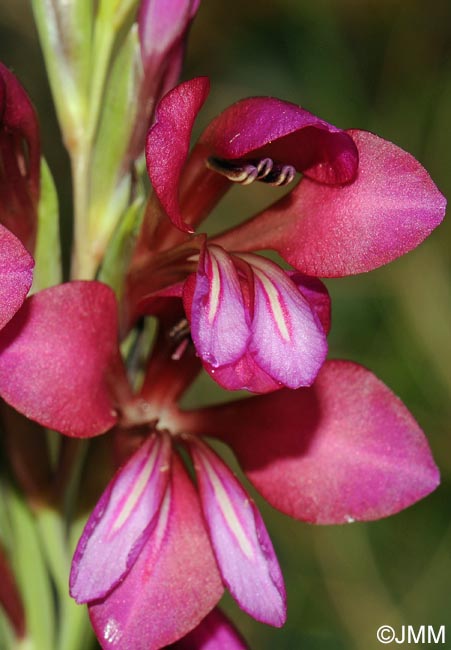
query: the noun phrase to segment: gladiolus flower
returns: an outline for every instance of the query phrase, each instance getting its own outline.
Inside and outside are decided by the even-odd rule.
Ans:
[[[340,276],[373,269],[416,247],[442,220],[446,202],[422,166],[411,156],[394,145],[363,131],[342,131],[297,106],[272,98],[251,98],[232,105],[207,127],[190,154],[189,145],[194,121],[208,93],[208,80],[201,77],[180,85],[162,99],[147,140],[146,155],[149,174],[159,205],[181,233],[157,230],[158,237],[146,242],[148,250],[139,256],[139,273],[130,272],[131,313],[152,312],[155,295],[182,295],[195,346],[206,370],[223,388],[267,392],[283,386],[295,388],[312,384],[326,356],[325,331],[311,297],[303,290],[304,279],[296,285],[289,273],[255,253],[267,248],[277,252],[300,273],[318,277]],[[289,184],[300,171],[304,178],[283,198],[252,219],[205,242],[192,239],[194,251],[181,244],[225,192],[234,183],[246,184],[257,181],[277,185]],[[177,276],[177,261],[181,277],[191,263],[192,275],[172,287],[153,286],[155,274],[164,281]],[[316,295],[321,294],[324,312],[327,292],[317,279]],[[170,253],[170,244],[179,246],[181,252],[178,261]],[[172,276],[164,269],[169,258]]]
[[[76,600],[88,603],[93,626],[103,647],[159,648],[183,638],[208,615],[227,586],[242,608],[257,619],[278,626],[285,618],[284,586],[276,557],[261,517],[239,481],[202,437],[211,435],[230,445],[254,486],[278,509],[301,520],[327,524],[380,518],[399,511],[434,490],[439,478],[424,435],[400,401],[368,371],[348,362],[326,362],[312,387],[281,391],[209,409],[180,412],[176,403],[198,368],[198,359],[187,349],[180,358],[172,358],[173,343],[166,333],[179,316],[174,310],[161,317],[162,326],[141,392],[135,396],[123,386],[125,380],[118,362],[116,308],[112,291],[97,282],[77,282],[44,291],[30,298],[16,338],[7,329],[0,356],[0,389],[12,403],[48,426],[79,437],[97,435],[116,423],[126,438],[139,425],[141,440],[117,472],[90,517],[74,557],[70,587]],[[197,491],[177,451],[181,445],[191,454],[197,479]],[[45,346],[43,337],[49,323],[54,328]],[[45,382],[38,377],[46,367]]]
[[[324,361],[330,320],[329,294],[316,275],[336,275],[371,269],[417,246],[442,219],[445,201],[423,168],[410,155],[368,133],[341,131],[295,106],[274,99],[254,98],[234,105],[209,125],[191,154],[187,155],[192,125],[208,88],[202,79],[183,84],[163,98],[147,142],[147,160],[154,191],[130,273],[127,302],[119,308],[123,322],[149,312],[157,317],[159,327],[141,387],[135,394],[128,382],[118,348],[118,313],[113,291],[99,282],[74,282],[33,295],[0,334],[0,392],[14,407],[48,427],[76,437],[92,437],[114,427],[119,467],[89,518],[74,556],[70,584],[75,600],[86,603],[101,646],[153,650],[172,644],[183,649],[189,642],[207,650],[209,640],[223,640],[225,647],[241,648],[240,641],[214,610],[226,586],[242,609],[258,620],[280,627],[285,619],[285,592],[281,572],[268,533],[252,499],[206,438],[215,438],[229,446],[254,487],[277,509],[299,520],[322,524],[373,520],[396,513],[431,492],[438,485],[438,473],[424,435],[403,404],[370,371],[347,361]],[[250,221],[210,240],[188,234],[233,182],[289,183],[299,171],[305,176],[289,195]],[[177,403],[202,366],[224,386],[268,394],[207,408],[183,411]],[[256,252],[270,246],[295,268],[287,271]]]

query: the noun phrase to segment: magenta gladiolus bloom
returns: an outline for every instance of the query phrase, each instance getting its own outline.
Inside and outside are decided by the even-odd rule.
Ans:
[[[424,436],[403,404],[367,370],[348,362],[326,362],[312,388],[287,389],[222,406],[186,412],[178,409],[176,402],[197,371],[198,361],[189,347],[179,359],[173,359],[173,341],[167,337],[168,314],[160,319],[162,326],[141,392],[134,397],[125,382],[116,347],[116,307],[112,291],[97,282],[63,284],[56,295],[49,289],[31,298],[17,337],[1,333],[0,388],[9,401],[38,420],[69,435],[89,438],[117,422],[119,452],[125,459],[91,515],[74,556],[70,591],[79,602],[87,602],[94,627],[103,648],[160,648],[181,639],[203,620],[220,599],[225,584],[242,608],[257,619],[278,626],[285,619],[285,597],[281,573],[269,538],[255,505],[227,466],[202,438],[211,435],[230,445],[253,484],[276,508],[301,520],[325,524],[376,519],[399,511],[435,489],[439,477]],[[192,457],[197,479],[197,491],[177,451],[183,446]],[[40,335],[46,322],[55,324],[46,346]],[[38,368],[46,367],[46,383],[39,380]],[[123,449],[125,438],[130,438],[134,451]]]
[[[207,80],[196,79],[176,87],[161,102],[147,140],[147,164],[154,190],[128,277],[127,296],[118,307],[112,290],[98,282],[73,282],[33,295],[0,334],[0,393],[11,404],[30,417],[69,436],[85,438],[113,430],[118,469],[91,514],[74,555],[70,580],[71,595],[80,603],[87,603],[94,628],[103,648],[154,650],[173,644],[175,648],[245,648],[244,644],[216,606],[226,586],[241,608],[258,620],[278,627],[286,621],[285,585],[270,538],[253,500],[207,439],[214,438],[230,447],[253,486],[277,509],[302,521],[326,524],[373,520],[396,513],[433,491],[440,480],[425,437],[403,403],[367,369],[347,361],[326,361],[331,301],[319,277],[368,271],[414,248],[440,223],[445,201],[421,165],[401,149],[368,133],[338,129],[294,105],[270,98],[253,98],[234,104],[208,126],[190,154],[189,145],[193,122],[207,94]],[[277,186],[291,183],[299,172],[304,176],[289,194],[248,222],[211,239],[191,233],[233,183],[266,182]],[[118,322],[125,331],[144,314],[154,314],[159,324],[141,388],[132,390],[118,348]],[[178,401],[203,366],[223,387],[266,394],[203,409],[182,410]],[[272,248],[294,268],[287,270],[258,252]]]
[[[422,166],[406,152],[368,132],[340,130],[297,106],[272,98],[249,98],[230,107],[209,125],[189,155],[189,145],[193,123],[208,93],[208,80],[200,78],[179,85],[160,102],[155,122],[148,135],[146,151],[148,171],[159,203],[179,231],[179,235],[162,226],[139,260],[139,272],[131,276],[131,313],[144,309],[152,313],[157,295],[182,295],[193,342],[206,370],[225,388],[264,393],[285,386],[293,388],[311,385],[325,359],[327,324],[320,316],[328,311],[328,293],[319,280],[301,276],[339,276],[371,270],[416,247],[442,221],[446,202]],[[287,196],[242,225],[206,241],[200,238],[189,243],[188,234],[234,182],[244,184],[259,181],[273,185],[288,185],[299,171],[304,177]],[[272,248],[297,270],[296,276],[254,252]],[[179,245],[179,259],[164,254],[169,245]],[[184,282],[179,280],[190,264],[193,272]],[[164,286],[154,284],[155,273]],[[168,287],[175,276],[178,284]]]

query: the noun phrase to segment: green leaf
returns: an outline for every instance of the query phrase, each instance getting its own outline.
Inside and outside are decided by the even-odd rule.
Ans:
[[[107,249],[103,263],[99,273],[98,279],[112,287],[116,294],[119,302],[123,295],[125,275],[128,267],[142,220],[143,216],[144,201],[142,197],[138,197],[126,212],[114,234]]]
[[[52,587],[46,565],[33,516],[23,499],[14,490],[9,490],[7,497],[9,512],[14,533],[14,551],[12,555],[12,560],[19,588],[22,594],[26,615],[28,637],[33,640],[33,650],[49,650],[54,647],[55,631],[55,611]]]
[[[42,47],[50,84],[59,120],[66,144],[69,149],[73,149],[82,133],[82,126],[87,107],[86,103],[89,96],[89,83],[91,76],[91,66],[92,60],[91,49],[94,3],[90,0],[72,0],[68,2],[58,2],[54,0],[31,0],[32,7]]]
[[[93,157],[90,196],[90,205],[89,220],[91,237],[101,255],[129,201],[131,179],[126,154],[137,111],[136,106],[137,89],[141,72],[139,46],[136,29],[133,29],[122,44],[114,63],[106,90]]]
[[[35,255],[35,266],[32,293],[60,283],[62,279],[60,242],[59,231],[59,220],[58,197],[51,173],[43,157],[41,163],[41,191],[38,212],[38,231]]]

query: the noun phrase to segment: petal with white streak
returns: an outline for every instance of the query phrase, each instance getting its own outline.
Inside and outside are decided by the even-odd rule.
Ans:
[[[254,276],[254,311],[252,325],[252,336],[249,346],[249,350],[258,365],[277,381],[291,389],[309,385],[313,382],[326,357],[327,351],[327,343],[325,333],[317,315],[295,284],[283,270],[272,262],[260,256],[248,254],[242,256],[251,266]]]
[[[174,454],[171,465],[171,482],[162,504],[158,521],[149,541],[144,547],[135,563],[124,579],[105,599],[89,605],[90,618],[100,643],[103,649],[157,650],[177,641],[197,626],[215,606],[221,597],[223,589],[194,488],[178,458]]]
[[[70,580],[70,593],[79,604],[102,598],[116,585],[131,568],[143,546],[153,531],[160,506],[168,484],[171,449],[169,438],[153,435],[148,438],[128,461],[124,467],[119,470],[103,494],[87,523],[74,555]]]
[[[249,325],[237,271],[230,256],[220,247],[213,245],[206,248],[200,259],[196,282],[191,308],[191,325],[192,337],[198,352],[203,360],[215,368],[234,362],[242,356],[246,348],[249,337]]]
[[[282,576],[274,550],[261,517],[255,505],[233,474],[214,452],[198,440],[194,440],[190,447],[193,458],[200,491],[202,508],[205,516],[216,557],[225,583],[243,610],[258,620],[276,626],[281,626],[285,621],[285,590]]]

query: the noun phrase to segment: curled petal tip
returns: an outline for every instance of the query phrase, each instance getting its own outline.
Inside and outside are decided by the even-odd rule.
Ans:
[[[163,208],[176,227],[185,232],[192,233],[192,227],[186,223],[181,213],[179,189],[182,173],[188,154],[192,129],[195,119],[203,104],[209,92],[209,80],[205,77],[200,77],[181,84],[168,93],[161,101],[157,109],[155,122],[148,132],[146,143],[146,157],[148,173],[155,192]]]

